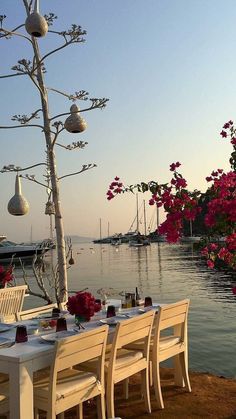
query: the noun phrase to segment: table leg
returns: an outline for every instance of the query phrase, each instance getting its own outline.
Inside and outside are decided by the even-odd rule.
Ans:
[[[32,362],[31,362],[20,363],[22,364],[12,363],[9,368],[9,392],[10,414],[10,419],[33,419],[33,381]]]

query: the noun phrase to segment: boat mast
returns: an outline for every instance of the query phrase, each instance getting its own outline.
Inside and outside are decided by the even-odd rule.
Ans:
[[[108,228],[107,235],[109,238],[110,232],[110,225],[108,220]]]
[[[102,238],[102,230],[101,217],[100,220],[100,241]]]
[[[146,220],[146,213],[145,200],[143,200],[144,215],[144,231],[145,237],[147,235],[147,231]]]
[[[156,216],[157,214],[157,230],[159,226],[159,207],[156,206],[157,212]]]
[[[139,215],[138,200],[138,192],[136,195],[136,204],[137,208],[136,212],[137,210],[136,214],[137,220],[137,225],[136,230],[137,228],[137,234],[139,231]]]
[[[30,242],[32,245],[33,241],[33,228],[31,224],[30,237]]]
[[[193,235],[192,222],[192,220],[190,220],[190,225],[189,223],[190,227],[190,237],[194,236]]]

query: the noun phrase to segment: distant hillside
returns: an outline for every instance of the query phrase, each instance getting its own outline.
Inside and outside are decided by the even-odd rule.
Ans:
[[[66,235],[65,238],[65,239],[70,238],[72,241],[72,243],[88,243],[93,241],[95,239],[93,238],[80,236],[74,235],[68,236],[70,235]]]

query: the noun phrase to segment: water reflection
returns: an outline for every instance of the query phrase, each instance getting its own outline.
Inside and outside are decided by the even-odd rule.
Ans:
[[[102,287],[114,287],[117,291],[117,298],[120,291],[134,291],[137,285],[142,296],[151,295],[154,301],[165,302],[172,302],[186,298],[191,298],[189,321],[190,368],[203,371],[208,371],[222,375],[231,376],[236,376],[236,363],[231,361],[235,359],[236,335],[235,337],[236,297],[232,293],[231,288],[235,280],[231,275],[213,271],[206,268],[205,260],[188,245],[169,245],[165,243],[154,243],[150,246],[137,249],[131,248],[127,244],[122,244],[117,251],[115,246],[83,244],[83,252],[80,245],[73,244],[73,249],[75,256],[75,264],[68,271],[69,284],[70,290],[76,290],[87,288],[96,295],[96,291]]]

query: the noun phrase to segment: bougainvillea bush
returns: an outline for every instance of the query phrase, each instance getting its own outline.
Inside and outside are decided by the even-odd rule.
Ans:
[[[130,191],[147,192],[151,193],[149,204],[164,208],[166,219],[158,228],[158,233],[166,236],[166,240],[170,243],[177,243],[183,233],[184,221],[194,221],[203,209],[199,202],[207,202],[204,222],[207,229],[207,236],[204,240],[206,244],[201,252],[207,259],[207,263],[210,268],[226,266],[236,272],[236,128],[231,120],[225,123],[220,135],[225,139],[230,139],[233,149],[229,159],[231,170],[226,173],[221,169],[215,170],[205,179],[210,185],[204,193],[197,190],[192,192],[187,189],[187,182],[179,172],[180,162],[175,162],[170,165],[170,169],[172,176],[169,183],[161,184],[155,181],[145,182],[130,186],[124,186],[119,177],[115,177],[109,187],[107,194],[107,199],[110,200],[121,193]]]
[[[6,268],[4,266],[0,265],[0,288],[4,288],[8,283],[14,280],[13,269],[12,265]]]

